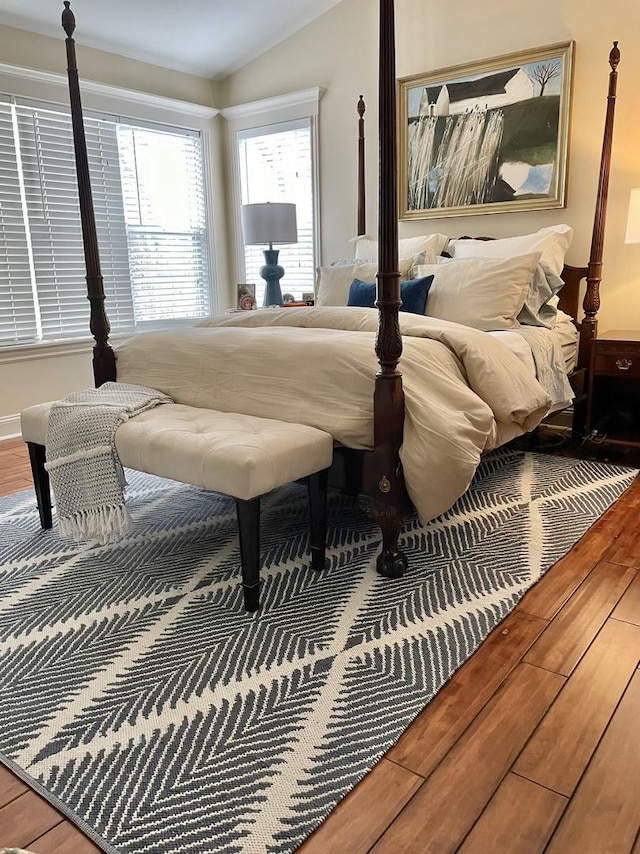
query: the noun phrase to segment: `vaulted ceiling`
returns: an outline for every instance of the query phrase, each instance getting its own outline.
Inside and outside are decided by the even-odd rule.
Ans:
[[[339,0],[178,0],[72,0],[71,6],[77,21],[76,40],[81,44],[166,67],[214,79],[221,79],[288,37],[341,1]],[[52,36],[62,36],[59,19],[64,3],[51,0],[0,0],[0,24]]]

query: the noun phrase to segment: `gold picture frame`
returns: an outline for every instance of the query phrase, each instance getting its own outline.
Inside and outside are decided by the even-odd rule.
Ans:
[[[404,220],[565,207],[566,201],[567,151],[574,42],[569,41],[398,79],[399,218]]]

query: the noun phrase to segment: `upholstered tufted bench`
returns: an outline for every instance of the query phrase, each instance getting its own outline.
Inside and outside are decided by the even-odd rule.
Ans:
[[[122,466],[228,495],[236,500],[240,545],[244,599],[247,610],[254,611],[259,607],[259,549],[260,497],[283,484],[307,478],[310,502],[312,567],[323,570],[325,561],[327,471],[333,458],[333,440],[329,434],[309,426],[176,404],[164,404],[142,413],[119,425],[115,435],[116,449]],[[52,528],[51,500],[48,475],[45,469],[47,424],[52,402],[30,407],[21,413],[22,436],[28,446],[42,528]]]

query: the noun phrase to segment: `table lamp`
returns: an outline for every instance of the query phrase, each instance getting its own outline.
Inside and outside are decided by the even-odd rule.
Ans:
[[[640,188],[636,188],[631,190],[625,238],[625,243],[640,243]]]
[[[279,250],[273,250],[273,243],[288,244],[297,243],[296,205],[289,203],[266,203],[242,205],[242,219],[243,238],[245,245],[258,245],[269,244],[269,249],[263,249],[265,264],[260,270],[260,274],[266,283],[263,306],[283,304],[280,281],[284,273],[283,267],[278,264]]]

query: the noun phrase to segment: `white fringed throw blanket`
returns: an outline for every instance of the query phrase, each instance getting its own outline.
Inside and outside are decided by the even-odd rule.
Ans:
[[[55,499],[60,533],[75,540],[96,539],[103,543],[115,540],[123,534],[130,522],[124,499],[124,475],[115,449],[115,435],[117,427],[126,420],[162,403],[173,403],[172,398],[154,389],[137,385],[109,382],[96,389],[88,389],[70,394],[51,408],[47,430],[47,468]]]

